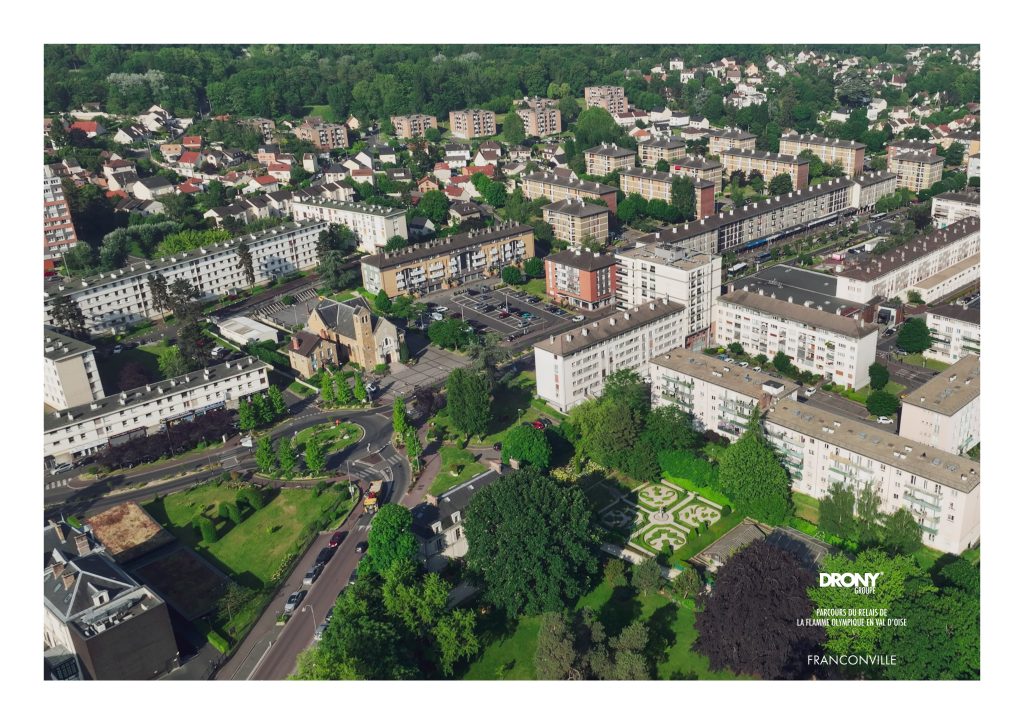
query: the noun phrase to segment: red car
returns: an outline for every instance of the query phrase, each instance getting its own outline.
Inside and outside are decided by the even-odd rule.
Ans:
[[[345,531],[336,531],[332,536],[329,542],[329,548],[337,548],[345,538],[347,534]]]
[[[535,429],[543,430],[545,426],[544,425],[543,423],[538,420],[534,420],[531,424]]]

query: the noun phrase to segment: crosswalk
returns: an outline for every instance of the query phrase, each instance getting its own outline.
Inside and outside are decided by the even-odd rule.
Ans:
[[[52,490],[67,487],[69,486],[70,479],[61,479],[63,480],[58,480],[47,483],[44,485],[44,489],[48,490]]]

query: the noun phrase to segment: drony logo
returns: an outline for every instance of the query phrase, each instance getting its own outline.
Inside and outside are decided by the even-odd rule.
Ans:
[[[833,573],[819,572],[819,588],[827,587],[854,588],[854,592],[860,594],[874,594],[877,580],[883,573]]]

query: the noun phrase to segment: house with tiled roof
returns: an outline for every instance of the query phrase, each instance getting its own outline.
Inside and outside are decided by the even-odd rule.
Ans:
[[[203,144],[202,136],[184,136],[181,141],[182,146],[187,149],[197,151],[201,149]]]
[[[364,369],[372,369],[380,364],[389,364],[399,359],[399,348],[405,336],[391,321],[372,313],[366,300],[361,296],[342,302],[323,298],[312,311],[307,321],[306,329],[315,336],[338,345],[336,358],[339,364],[349,361],[357,363]]]
[[[153,200],[160,196],[174,193],[175,186],[163,176],[152,176],[146,178],[140,179],[135,183],[132,192],[135,197],[144,200]]]
[[[288,347],[288,355],[290,366],[304,378],[308,379],[324,368],[338,366],[338,345],[333,341],[312,333],[304,331],[299,331],[293,335]]]
[[[87,138],[93,138],[104,133],[105,129],[98,121],[84,120],[75,120],[68,128],[69,133],[76,130],[85,134]]]
[[[177,165],[181,172],[185,174],[190,175],[196,172],[202,164],[202,160],[199,151],[184,151],[177,160]]]
[[[248,194],[260,191],[271,192],[280,190],[278,179],[270,175],[261,175],[252,179],[242,192]]]

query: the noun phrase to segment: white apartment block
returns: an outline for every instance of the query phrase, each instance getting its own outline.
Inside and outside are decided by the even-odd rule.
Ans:
[[[782,400],[771,409],[764,420],[767,437],[781,454],[791,476],[793,490],[822,500],[834,482],[862,491],[868,485],[880,497],[880,513],[890,514],[901,508],[909,509],[921,527],[923,544],[941,551],[958,554],[980,541],[980,464],[936,448],[884,431],[858,420],[789,400]]]
[[[955,455],[963,455],[980,443],[980,358],[973,354],[965,356],[917,389],[903,397],[899,423],[900,436],[935,447]]]
[[[271,366],[253,357],[245,358],[197,371],[59,411],[46,414],[44,418],[44,455],[53,457],[56,463],[66,462],[94,453],[110,443],[160,431],[167,424],[218,408],[237,409],[239,400],[267,389]]]
[[[94,355],[95,347],[79,340],[63,335],[50,328],[44,328],[44,404],[54,410],[59,410],[90,402],[104,397],[104,392]]]
[[[946,192],[933,197],[931,214],[934,226],[939,229],[944,228],[967,217],[980,217],[980,192],[956,191]]]
[[[941,284],[944,280],[931,278],[955,267],[962,262],[968,261],[967,273],[960,276],[959,287],[971,281],[969,270],[979,268],[970,258],[980,255],[980,217],[968,217],[951,225],[907,242],[902,246],[879,255],[867,254],[862,262],[855,266],[836,268],[838,282],[836,296],[865,304],[877,297],[888,299],[904,295],[909,290],[920,286],[930,293],[937,293],[946,287]]]
[[[697,429],[712,431],[735,441],[746,429],[751,413],[755,406],[765,411],[778,400],[786,398],[795,399],[799,386],[791,380],[784,380],[731,363],[727,363],[715,357],[684,349],[677,349],[651,360],[650,367],[652,407],[672,405],[692,415]]]
[[[201,299],[209,299],[250,287],[235,251],[242,240],[248,245],[252,258],[256,285],[295,271],[310,269],[318,265],[317,240],[320,233],[328,228],[327,222],[287,222],[281,226],[155,260],[140,262],[92,277],[50,280],[44,284],[44,324],[52,324],[51,305],[58,296],[67,295],[77,302],[85,317],[90,333],[112,331],[140,321],[159,317],[163,312],[152,304],[148,275],[160,273],[169,285],[179,278],[189,280],[198,291]]]
[[[607,376],[623,369],[633,370],[642,376],[649,374],[649,363],[652,358],[683,345],[685,310],[682,305],[662,300],[649,303],[573,329],[534,344],[537,395],[563,413],[587,399],[600,396]]]
[[[980,178],[980,153],[969,156],[967,170],[968,178],[975,177]]]
[[[737,341],[749,355],[764,354],[771,359],[780,351],[789,356],[794,366],[853,389],[859,389],[869,383],[868,368],[874,361],[879,327],[864,321],[821,310],[807,304],[801,305],[759,293],[735,291],[719,298],[715,308],[713,339],[721,347]]]
[[[965,357],[980,355],[980,308],[975,306],[964,307],[957,304],[947,304],[928,310],[926,320],[933,342],[932,346],[924,352],[924,357],[952,364]]]
[[[64,195],[61,179],[49,166],[44,165],[43,195],[44,207],[44,259],[53,259],[58,258],[78,242],[69,207]]]
[[[404,209],[393,208],[359,203],[351,203],[319,199],[308,201],[292,201],[292,215],[296,222],[314,221],[345,225],[355,233],[359,240],[358,250],[370,254],[379,252],[394,235],[408,240],[408,231]]]
[[[616,288],[618,309],[634,308],[658,299],[665,299],[686,306],[685,325],[686,346],[702,347],[709,341],[706,334],[713,322],[714,306],[721,295],[722,277],[722,256],[691,251],[681,246],[649,244],[617,253]]]

